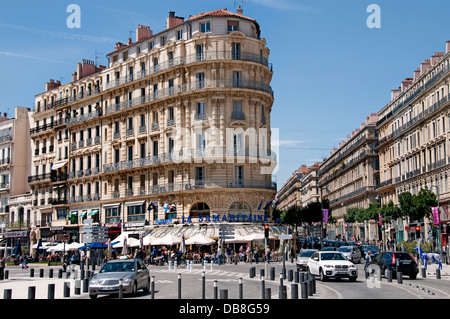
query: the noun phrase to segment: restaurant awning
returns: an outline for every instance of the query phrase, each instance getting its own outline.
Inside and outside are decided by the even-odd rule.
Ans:
[[[99,212],[99,209],[94,209],[90,211],[88,215],[88,216],[92,216]]]
[[[81,214],[80,213],[80,217],[84,217],[86,215],[87,211],[88,210],[83,210]]]
[[[68,163],[67,161],[63,161],[65,162],[54,163],[51,168],[53,170],[55,170],[62,167]]]

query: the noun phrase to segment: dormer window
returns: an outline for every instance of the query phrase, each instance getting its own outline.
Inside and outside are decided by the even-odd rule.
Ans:
[[[228,33],[232,32],[233,31],[238,31],[239,29],[239,21],[227,21],[227,29]]]
[[[205,23],[200,23],[200,30],[202,33],[211,32],[210,26],[210,22],[203,22]]]

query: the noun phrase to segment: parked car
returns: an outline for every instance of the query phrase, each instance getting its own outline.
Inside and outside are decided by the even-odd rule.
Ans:
[[[324,247],[319,251],[336,251],[336,248],[332,246],[327,246],[329,247]]]
[[[120,282],[122,282],[122,292],[125,294],[131,294],[135,295],[139,289],[143,289],[144,292],[149,292],[150,288],[150,274],[145,264],[139,259],[126,259],[124,260],[115,260],[107,262],[98,273],[93,276],[89,284],[89,297],[93,299],[102,294],[115,294],[119,293]]]
[[[393,278],[396,278],[397,271],[402,273],[402,275],[408,276],[412,279],[416,279],[419,269],[417,262],[414,257],[410,253],[406,252],[401,252],[387,251],[379,254],[372,259],[372,264],[376,264],[381,269],[381,274],[387,277],[387,271],[389,270],[393,272]]]
[[[356,281],[358,274],[356,266],[351,262],[340,252],[321,252],[321,251],[313,254],[307,263],[307,269],[312,275],[319,276],[321,281],[326,281],[330,278],[334,278],[338,279],[343,278],[347,278],[351,281]]]
[[[359,249],[355,246],[341,246],[341,247],[337,249],[337,251],[342,253],[343,255],[347,257],[347,259],[354,263],[359,263],[361,260],[361,253]]]
[[[306,271],[307,266],[307,262],[312,255],[319,250],[315,249],[301,249],[300,253],[297,256],[296,264],[298,272],[299,271]]]
[[[366,258],[365,257],[367,254],[369,250],[371,253],[372,258],[379,254],[379,250],[377,246],[375,245],[361,245],[363,255],[362,258]]]

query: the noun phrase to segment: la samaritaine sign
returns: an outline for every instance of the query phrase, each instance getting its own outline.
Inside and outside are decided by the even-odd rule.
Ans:
[[[259,222],[263,223],[268,222],[268,217],[265,215],[241,215],[229,214],[228,216],[226,215],[220,216],[222,215],[198,215],[198,222],[252,222],[259,223]],[[167,224],[172,223],[172,219],[165,219],[161,220],[155,220],[155,224]],[[197,220],[192,220],[189,215],[186,219],[183,215],[181,221],[183,223],[188,223],[197,222]]]

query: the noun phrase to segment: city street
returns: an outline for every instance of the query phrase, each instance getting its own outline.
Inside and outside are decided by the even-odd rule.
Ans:
[[[228,294],[228,299],[239,299],[240,283],[241,282],[243,300],[256,299],[262,299],[262,289],[261,270],[265,268],[264,263],[237,263],[239,264],[213,265],[212,270],[210,264],[203,265],[199,264],[193,265],[193,269],[183,268],[171,269],[167,266],[148,266],[151,276],[154,276],[155,286],[155,294],[154,299],[178,299],[179,288],[179,275],[181,280],[181,299],[202,299],[202,277],[204,272],[205,280],[205,299],[215,299],[214,287],[217,287],[217,298],[221,299],[221,291],[226,290]],[[413,281],[404,275],[402,283],[398,283],[396,278],[390,282],[383,276],[381,282],[377,280],[366,280],[364,275],[363,264],[357,264],[358,272],[358,280],[350,283],[347,279],[324,281],[316,280],[316,291],[309,299],[408,299],[450,299],[450,266],[444,264],[441,273],[441,279],[437,279],[435,273],[436,265],[429,265],[426,274],[426,278],[422,278],[421,274]],[[19,266],[8,266],[9,278],[0,282],[0,297],[4,298],[4,292],[7,288],[12,290],[12,299],[28,299],[29,287],[35,286],[35,299],[48,299],[48,284],[55,284],[54,299],[89,299],[88,294],[83,291],[83,282],[77,279],[67,278],[65,272],[60,280],[57,275],[60,267],[43,265],[33,266],[29,269],[23,269]],[[269,273],[273,267],[275,271],[274,280],[270,280],[270,273],[264,281],[265,288],[271,288],[271,299],[279,299],[280,276],[282,269],[282,262],[271,262],[267,267]],[[286,265],[286,278],[282,281],[286,288],[287,299],[291,299],[291,285],[295,283],[295,278],[289,278],[289,269],[295,271],[295,265],[288,261]],[[151,299],[153,294],[139,291],[136,297],[124,295],[124,299]],[[70,297],[64,297],[64,282],[69,282],[70,288]],[[106,300],[115,299],[119,296],[99,296],[98,300]],[[250,270],[255,266],[254,277],[250,278]],[[30,277],[30,270],[34,266],[34,277]],[[53,278],[49,278],[49,269],[53,269]],[[298,298],[301,299],[301,290],[298,284]],[[75,290],[76,285],[79,289],[77,294]],[[42,268],[44,273],[40,278]]]

